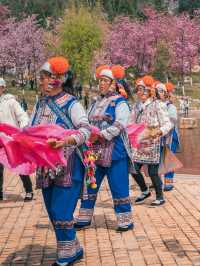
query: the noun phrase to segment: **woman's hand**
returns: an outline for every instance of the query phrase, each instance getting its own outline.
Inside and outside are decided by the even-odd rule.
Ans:
[[[64,141],[65,141],[65,145],[73,145],[73,146],[77,145],[77,143],[75,139],[76,138],[69,136],[71,137],[67,137]]]
[[[162,136],[162,131],[158,128],[153,129],[151,130],[151,134],[150,134],[152,138],[157,138]]]
[[[90,142],[94,144],[97,143],[103,143],[104,142],[104,138],[103,137],[100,133],[96,134],[91,134],[90,138]]]
[[[67,137],[67,138],[63,140],[49,139],[48,138],[47,142],[52,148],[57,149],[62,148],[67,145],[75,145],[77,144],[75,139],[72,137]]]

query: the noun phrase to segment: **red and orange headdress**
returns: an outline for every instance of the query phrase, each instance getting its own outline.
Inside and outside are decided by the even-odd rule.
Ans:
[[[102,71],[108,70],[112,72],[113,79],[124,79],[125,77],[125,68],[123,66],[119,65],[114,65],[111,67],[108,65],[101,65],[96,68],[96,72],[95,74],[96,78],[100,78]]]
[[[69,67],[69,64],[67,59],[61,56],[57,56],[59,57],[51,57],[48,61],[44,63],[40,70],[41,72],[43,71],[48,73],[54,79],[52,80],[50,85],[53,87],[57,87],[61,86],[64,80],[64,74],[68,71]]]
[[[69,63],[67,59],[61,56],[57,56],[59,57],[52,57],[42,66],[40,70],[43,71],[45,71],[53,75],[57,76],[61,76],[63,75],[68,71],[69,67]]]
[[[154,78],[153,77],[149,75],[145,75],[142,79],[146,87],[153,87],[153,86],[155,82]]]
[[[103,70],[110,70],[110,66],[108,65],[101,65],[96,68],[96,72],[95,75],[97,79],[100,78],[101,75],[100,75]]]
[[[136,87],[138,86],[142,86],[150,90],[152,88],[153,88],[155,81],[153,77],[149,75],[147,75],[143,76],[145,77],[139,78],[135,81],[135,85]]]
[[[111,79],[112,80],[116,80],[116,82],[118,82],[117,80],[121,80],[125,78],[125,68],[123,66],[119,65],[113,65],[112,67],[108,65],[101,65],[96,68],[95,77],[97,78],[101,78],[99,77],[105,76]],[[123,97],[128,98],[128,95],[125,89],[121,83],[120,86],[119,92]]]
[[[175,89],[175,85],[173,83],[169,82],[168,81],[165,85],[166,88],[168,93],[172,93]]]
[[[125,77],[125,68],[123,66],[119,65],[113,65],[111,68],[113,75],[115,79],[124,79]]]

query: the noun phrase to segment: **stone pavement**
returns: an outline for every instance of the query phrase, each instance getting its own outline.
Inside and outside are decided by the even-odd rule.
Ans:
[[[103,265],[110,266],[117,265],[126,266],[130,265],[137,266],[160,266],[158,265],[168,266],[181,265],[179,266],[200,265],[200,176],[190,176],[178,175],[176,179],[175,191],[166,193],[167,202],[163,207],[153,208],[149,208],[150,198],[144,205],[134,206],[134,212],[135,230],[121,234],[115,232],[115,218],[112,206],[112,202],[108,188],[105,182],[102,188],[98,200],[93,223],[90,229],[78,232],[78,237],[84,247],[85,253],[84,259],[76,266],[98,266]],[[0,203],[0,265],[28,265],[32,266],[41,265],[46,266],[51,264],[55,258],[55,241],[53,232],[43,205],[40,191],[35,192],[35,200],[29,203],[24,203],[20,194],[22,191],[22,185],[19,179],[11,174],[9,174],[5,181],[5,191],[9,200]],[[131,195],[132,201],[137,193],[135,185],[131,185]]]

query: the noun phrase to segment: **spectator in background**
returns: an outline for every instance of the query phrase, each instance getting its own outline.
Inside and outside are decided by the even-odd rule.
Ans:
[[[24,97],[24,95],[20,103],[20,104],[24,111],[27,112],[28,109],[28,105]]]
[[[15,87],[16,86],[16,82],[14,78],[11,82],[12,87]]]
[[[184,115],[184,99],[182,96],[179,101],[180,109],[180,114],[183,115]]]
[[[78,81],[76,85],[77,96],[79,100],[80,99],[81,101],[82,97],[82,91],[83,89],[81,83]]]
[[[34,79],[32,77],[29,82],[30,84],[30,89],[33,90],[34,88]]]
[[[65,92],[74,96],[76,96],[74,86],[74,75],[72,71],[70,70],[69,69],[65,75],[65,80],[62,86],[63,86],[63,89]]]
[[[93,102],[96,102],[98,97],[98,91],[94,91],[93,89],[91,96],[91,102],[90,103],[91,105],[95,103]]]
[[[84,94],[84,99],[83,97],[84,102],[84,106],[86,110],[88,109],[89,105],[89,93],[88,88],[86,88]]]
[[[187,117],[188,117],[189,113],[189,99],[186,97],[184,100],[183,104],[184,108],[184,116]]]
[[[29,120],[28,115],[24,111],[14,96],[10,94],[6,93],[6,83],[4,79],[0,77],[0,123],[5,123],[9,124],[13,126],[22,128],[28,125]],[[33,199],[33,194],[32,183],[30,177],[27,175],[20,175],[26,194],[24,200],[25,201],[29,201]],[[0,200],[3,200],[3,176],[4,168],[2,164],[0,164]]]

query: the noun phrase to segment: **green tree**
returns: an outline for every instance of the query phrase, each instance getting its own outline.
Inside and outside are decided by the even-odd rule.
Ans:
[[[164,8],[165,7],[164,2],[163,0],[74,0],[73,2],[78,8],[80,5],[84,5],[91,8],[96,8],[97,4],[101,6],[103,12],[107,14],[109,20],[113,20],[116,16],[122,15],[126,15],[134,17],[140,17],[141,15],[141,11],[143,6],[148,4],[153,6],[157,9],[160,10]]]
[[[200,1],[198,0],[179,0],[179,12],[188,12],[192,15],[194,15],[194,11],[200,8]]]
[[[65,8],[68,1],[66,0],[15,0],[0,0],[0,4],[2,4],[8,7],[11,12],[12,15],[19,19],[21,19],[27,16],[34,14],[38,15],[37,16],[38,21],[44,26],[46,26],[47,22],[46,18],[50,17],[57,18],[62,14],[62,12]]]
[[[101,2],[103,3],[102,4],[104,9],[108,15],[110,19],[113,19],[115,16],[120,15],[127,15],[136,16],[138,11],[138,0],[111,0],[107,1],[105,0]]]
[[[58,27],[57,37],[59,40],[58,48],[53,45],[50,45],[51,50],[55,53],[64,55],[69,59],[71,67],[75,72],[78,78],[82,81],[87,81],[90,79],[92,59],[95,51],[101,47],[102,41],[102,33],[100,25],[101,19],[95,9],[91,13],[91,11],[85,7],[82,7],[77,10],[74,6],[73,8],[68,9],[65,14],[61,23]]]
[[[154,63],[153,69],[153,73],[156,78],[164,82],[166,81],[166,77],[169,73],[168,74],[169,68],[170,55],[169,52],[168,47],[165,42],[160,42],[159,44],[158,42],[157,50]]]
[[[46,19],[50,17],[54,19],[60,18],[63,14],[63,12],[66,8],[70,8],[69,7],[72,2],[77,8],[84,6],[89,8],[94,9],[100,6],[103,13],[107,14],[108,20],[113,20],[116,16],[121,15],[126,15],[134,17],[141,17],[141,10],[144,4],[148,4],[153,5],[157,10],[163,9],[164,0],[0,0],[0,4],[7,6],[11,12],[12,15],[19,19],[21,19],[32,14],[36,14],[39,22],[41,24],[44,26],[48,26],[48,20]],[[184,2],[185,0],[181,0]]]

